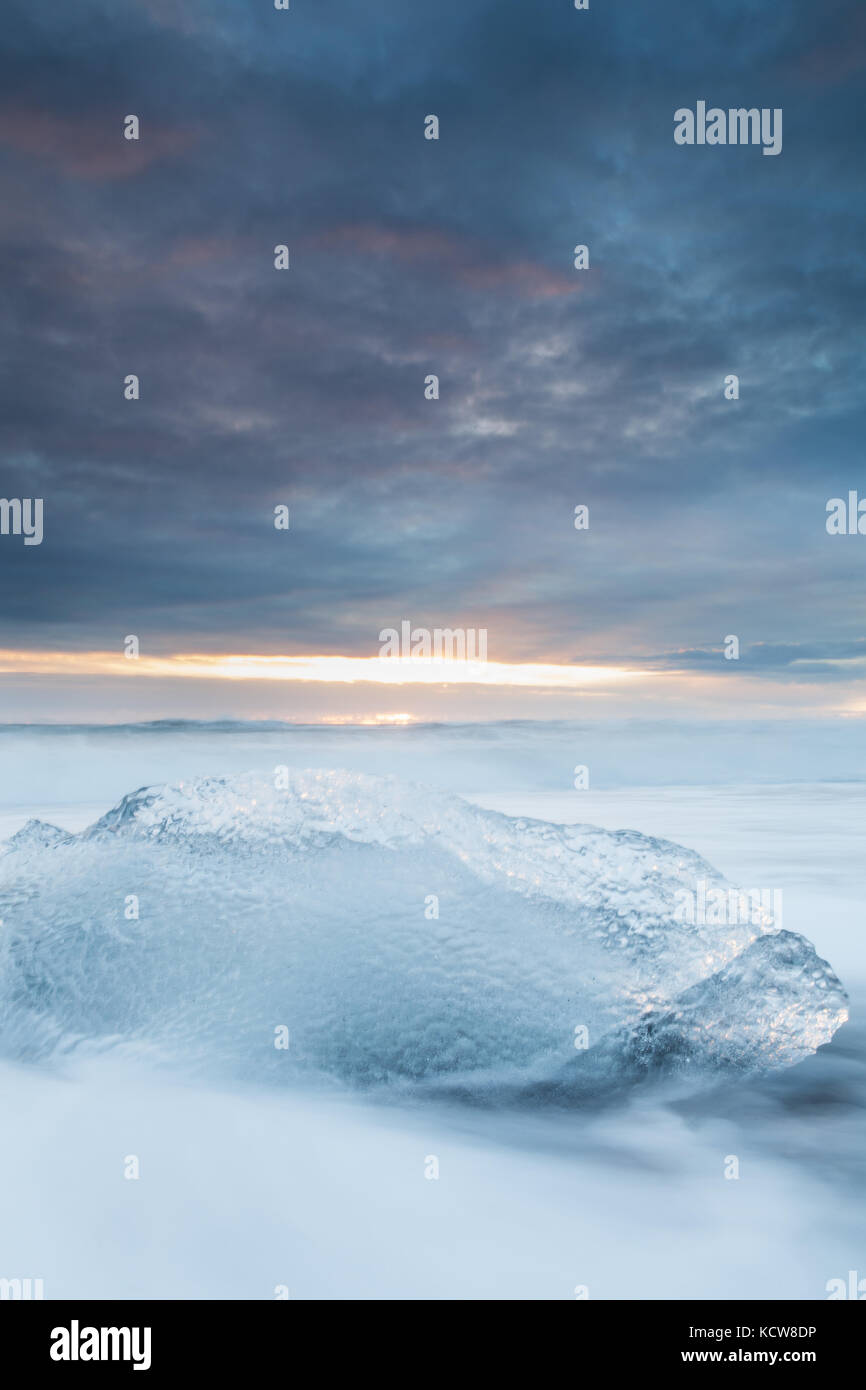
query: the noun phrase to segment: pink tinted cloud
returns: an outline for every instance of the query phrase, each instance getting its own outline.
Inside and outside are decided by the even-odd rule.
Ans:
[[[467,268],[461,278],[474,289],[506,290],[510,289],[527,298],[549,298],[576,293],[578,288],[577,283],[561,273],[555,272],[544,266],[528,261],[518,261],[502,264],[478,264]]]
[[[796,67],[803,80],[819,83],[830,83],[841,82],[866,67],[866,10],[862,6],[862,0],[858,0],[857,6],[850,11],[841,32],[825,43],[814,46]]]
[[[189,129],[161,127],[143,119],[140,141],[126,141],[123,131],[124,112],[107,114],[103,117],[72,118],[51,113],[16,108],[0,110],[0,145],[20,155],[53,162],[66,174],[74,177],[96,180],[130,177],[154,162],[184,153],[198,138],[197,132]]]
[[[500,261],[481,246],[436,229],[387,227],[379,224],[347,224],[329,230],[315,240],[315,248],[342,249],[390,258],[408,265],[421,267],[430,266],[474,290],[511,291],[525,298],[547,298],[576,293],[579,287],[573,277],[528,260]]]
[[[172,266],[193,266],[205,264],[218,260],[226,259],[242,252],[245,244],[236,239],[214,236],[209,237],[188,237],[177,242],[169,254],[168,264]]]

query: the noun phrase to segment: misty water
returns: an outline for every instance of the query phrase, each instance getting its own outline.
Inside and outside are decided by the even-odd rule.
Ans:
[[[0,1083],[7,1126],[1,1153],[0,1276],[43,1278],[46,1297],[207,1297],[380,1298],[624,1298],[826,1298],[828,1281],[866,1270],[863,1156],[866,1137],[866,963],[861,929],[866,785],[840,731],[801,726],[794,759],[788,730],[630,725],[501,725],[372,729],[165,725],[99,730],[1,729]],[[671,896],[703,874],[745,888],[782,892],[785,959],[762,958],[779,934],[673,925]],[[608,1040],[588,1078],[571,1043],[575,1023]],[[288,768],[293,810],[267,800],[277,766]],[[670,1047],[671,1011],[689,1019],[688,1047]],[[720,988],[719,973],[751,956],[754,966]],[[573,789],[574,765],[593,768],[589,790]],[[280,1023],[292,1032],[284,1054],[271,1041]],[[139,897],[140,918],[124,921],[126,895]],[[439,896],[439,918],[424,917],[428,895]],[[138,789],[163,784],[176,790],[137,798]],[[630,939],[619,955],[607,942],[618,931]],[[139,1179],[124,1178],[130,1155],[139,1159]]]

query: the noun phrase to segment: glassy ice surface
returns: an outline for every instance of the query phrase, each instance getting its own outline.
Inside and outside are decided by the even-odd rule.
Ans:
[[[76,1044],[136,1040],[213,1071],[267,1080],[303,1072],[361,1084],[451,1077],[483,1090],[505,1083],[616,1084],[625,1070],[698,1066],[766,1070],[795,1063],[829,1040],[848,1014],[839,980],[804,937],[779,929],[766,907],[730,891],[706,861],[682,847],[638,834],[509,817],[391,778],[336,772],[294,772],[283,779],[237,776],[137,791],[78,836],[32,820],[13,836],[0,863],[0,910],[6,923],[0,954],[0,985],[7,1056]],[[274,1049],[278,1027],[289,1029],[290,1047]]]

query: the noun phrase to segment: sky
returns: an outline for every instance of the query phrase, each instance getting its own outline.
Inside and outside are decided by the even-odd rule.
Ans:
[[[0,497],[44,499],[42,544],[0,534],[0,721],[234,716],[298,719],[533,718],[643,713],[667,717],[863,717],[865,536],[827,534],[827,501],[865,492],[863,383],[866,12],[857,0],[701,1],[594,0],[581,12],[564,0],[293,0],[287,12],[267,0],[77,0],[50,6],[7,0],[0,70],[0,439]],[[489,671],[447,670],[447,682],[379,669],[380,631],[416,627],[486,630]],[[675,111],[697,105],[782,109],[783,149],[675,144]],[[289,247],[289,270],[274,269],[275,246]],[[127,375],[139,376],[140,399],[124,399]],[[127,115],[139,117],[139,140],[123,138]],[[589,507],[589,528],[575,530],[575,506]],[[574,268],[574,246],[588,247],[589,268]],[[424,139],[429,114],[439,117],[439,140]],[[289,529],[274,528],[277,506],[289,507]],[[739,377],[739,399],[725,399],[728,375]],[[429,375],[439,377],[439,399],[424,398]],[[123,655],[128,635],[139,638],[139,658]]]

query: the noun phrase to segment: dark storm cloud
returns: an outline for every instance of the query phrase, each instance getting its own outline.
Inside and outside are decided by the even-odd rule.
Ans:
[[[866,668],[866,638],[854,641],[789,644],[756,643],[745,646],[738,653],[736,670],[739,675],[772,676],[775,680],[846,681],[862,676]],[[726,663],[724,643],[715,647],[693,648],[642,657],[634,664],[653,670],[699,671],[717,673],[725,668]]]
[[[863,622],[849,595],[863,570],[856,539],[825,534],[825,500],[866,484],[862,464],[861,112],[866,51],[857,5],[597,4],[582,14],[561,3],[299,4],[280,14],[268,4],[167,0],[35,8],[14,2],[0,65],[0,246],[3,255],[2,496],[44,496],[46,539],[38,549],[0,538],[4,645],[112,646],[127,631],[147,631],[151,647],[369,652],[379,629],[399,621],[487,623],[493,656],[632,655],[706,647],[737,630],[750,651],[817,641],[855,642]],[[673,145],[673,110],[697,101],[784,109],[784,150],[774,159],[753,148],[693,149]],[[291,533],[273,531],[272,508],[292,507]],[[125,114],[141,116],[141,141],[121,139]],[[572,269],[574,244],[590,245],[591,271]],[[590,531],[573,531],[575,503],[591,505]],[[273,270],[273,246],[290,245],[292,270]],[[142,400],[122,400],[122,379],[139,374]],[[440,115],[441,140],[423,140],[423,117]],[[722,380],[737,372],[742,399],[724,401]],[[441,400],[423,400],[427,373],[441,377]]]

